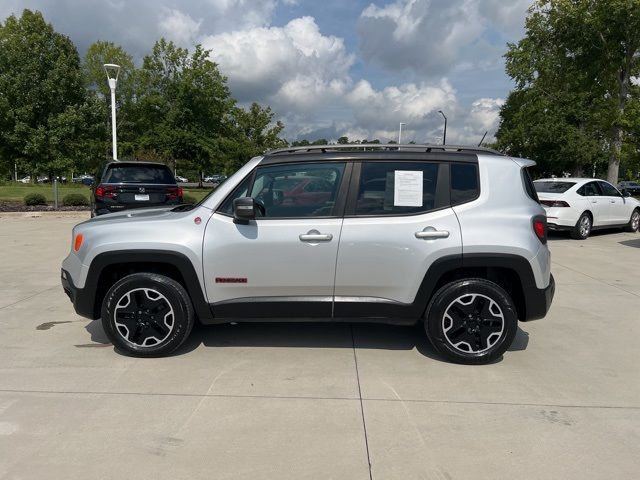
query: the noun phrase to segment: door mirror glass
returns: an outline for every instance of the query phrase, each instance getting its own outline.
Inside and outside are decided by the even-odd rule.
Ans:
[[[233,200],[233,209],[234,223],[243,224],[248,224],[250,220],[254,220],[256,216],[256,203],[254,199],[250,197],[241,197]]]

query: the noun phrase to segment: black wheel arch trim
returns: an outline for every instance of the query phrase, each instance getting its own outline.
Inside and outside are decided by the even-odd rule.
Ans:
[[[163,250],[141,249],[107,252],[99,253],[91,262],[84,288],[79,289],[74,286],[68,274],[67,283],[63,282],[64,289],[71,291],[70,296],[77,314],[87,318],[96,319],[100,317],[101,300],[97,297],[101,287],[99,283],[100,276],[108,266],[127,264],[153,264],[161,266],[167,265],[176,269],[180,274],[185,287],[191,299],[194,309],[199,320],[204,323],[210,323],[212,315],[194,266],[187,256],[181,253]]]

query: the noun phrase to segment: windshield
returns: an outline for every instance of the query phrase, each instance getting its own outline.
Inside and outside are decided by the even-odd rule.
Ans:
[[[115,165],[109,166],[102,183],[133,183],[156,184],[176,184],[175,179],[170,169],[163,165],[137,165],[129,164]]]
[[[541,193],[563,193],[570,189],[571,187],[575,185],[575,182],[557,181],[535,181],[534,185],[536,192]]]

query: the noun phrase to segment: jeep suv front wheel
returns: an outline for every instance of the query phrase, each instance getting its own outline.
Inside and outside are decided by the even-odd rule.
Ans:
[[[507,292],[495,283],[483,279],[475,278],[455,281],[445,285],[435,294],[427,310],[424,321],[427,334],[429,339],[437,351],[449,360],[457,363],[470,364],[485,364],[501,356],[511,344],[515,336],[517,328],[517,316],[513,302]]]
[[[156,357],[166,355],[178,348],[186,339],[190,333],[194,323],[194,312],[190,298],[182,285],[169,277],[152,273],[136,273],[122,278],[111,287],[104,299],[102,306],[102,322],[105,332],[115,347],[128,354],[141,357]]]

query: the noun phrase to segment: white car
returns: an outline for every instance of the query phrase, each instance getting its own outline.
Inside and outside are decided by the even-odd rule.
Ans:
[[[637,232],[640,226],[640,202],[632,197],[623,195],[616,187],[605,181],[591,178],[549,178],[534,181],[534,185],[540,201],[546,211],[549,230],[568,230],[574,239],[585,240],[593,229],[621,227],[630,232]]]
[[[176,175],[175,178],[177,182],[182,183],[188,183],[188,179],[185,177]]]

